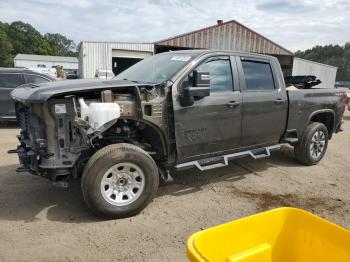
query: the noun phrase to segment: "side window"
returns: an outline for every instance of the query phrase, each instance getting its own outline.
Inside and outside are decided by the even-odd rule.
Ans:
[[[250,91],[251,90],[257,91],[270,90],[275,90],[273,77],[271,67],[269,63],[255,61],[241,60],[244,73],[246,85],[246,90]]]
[[[26,83],[30,83],[37,84],[49,82],[49,80],[40,76],[28,74],[26,76],[25,74],[26,82]]]
[[[227,91],[233,91],[233,83],[231,70],[230,61],[229,59],[218,59],[216,60],[210,60],[198,66],[196,69],[199,72],[209,72],[210,76],[210,91],[212,92]]]
[[[24,84],[24,80],[22,75],[21,74],[13,73],[9,73],[7,74],[0,74],[0,87],[5,88],[15,88],[20,85]]]

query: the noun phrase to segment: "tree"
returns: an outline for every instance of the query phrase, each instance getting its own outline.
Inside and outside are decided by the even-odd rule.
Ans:
[[[73,51],[76,48],[75,43],[71,40],[60,34],[56,33],[54,34],[48,33],[44,35],[44,39],[47,43],[49,47],[50,53],[51,55],[62,56],[72,56],[77,54]]]
[[[10,24],[7,28],[7,34],[12,44],[13,48],[13,55],[20,53],[29,54],[45,54],[48,52],[41,50],[41,46],[43,42],[43,38],[41,34],[33,27],[29,24],[19,21],[17,21]]]
[[[297,51],[294,56],[321,63],[332,65],[338,67],[337,80],[350,80],[350,43],[347,43],[343,46],[336,45],[316,46],[310,49],[303,51]]]
[[[6,24],[4,24],[0,22],[0,66],[5,67],[13,66],[13,58],[12,54],[13,48],[11,43],[6,33],[6,26],[9,26]]]
[[[18,53],[43,55],[62,56],[77,56],[76,47],[75,42],[56,32],[55,34],[48,33],[43,36],[32,25],[20,21],[16,21],[10,24],[0,22],[0,66],[13,66],[13,59]]]

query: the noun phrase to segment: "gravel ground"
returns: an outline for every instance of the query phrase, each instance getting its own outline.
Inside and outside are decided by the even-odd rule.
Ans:
[[[329,145],[325,158],[316,166],[308,167],[300,165],[294,160],[292,147],[286,146],[267,159],[253,160],[248,158],[235,161],[228,167],[201,173],[193,169],[175,174],[175,182],[160,188],[158,195],[152,203],[139,215],[131,218],[116,220],[104,221],[93,216],[84,204],[81,196],[79,183],[73,183],[69,189],[54,188],[49,181],[27,174],[16,174],[15,169],[18,162],[16,155],[7,155],[6,150],[15,148],[17,143],[15,135],[19,132],[16,128],[0,128],[0,261],[186,261],[185,250],[186,239],[193,233],[202,229],[276,207],[285,206],[292,206],[305,209],[343,226],[350,227],[350,150],[350,115],[348,111],[345,117],[345,131],[334,136]]]

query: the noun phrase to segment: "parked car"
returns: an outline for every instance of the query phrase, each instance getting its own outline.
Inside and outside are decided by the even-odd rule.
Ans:
[[[66,79],[78,79],[78,75],[77,70],[70,69],[66,69],[64,70],[66,74]]]
[[[31,70],[26,69],[10,68],[0,68],[0,121],[7,121],[16,119],[14,102],[10,96],[10,93],[17,87],[21,85],[31,83],[35,85],[52,81],[55,79],[50,76],[38,73]]]
[[[247,53],[233,53],[203,50],[187,50],[159,54],[139,62],[111,80],[76,80],[51,83],[36,89],[22,87],[12,91],[12,97],[18,101],[17,116],[22,129],[18,148],[9,152],[18,154],[21,165],[18,170],[40,175],[57,182],[81,178],[83,196],[88,207],[97,214],[104,217],[113,218],[132,216],[143,210],[156,194],[160,178],[166,181],[171,180],[171,170],[195,167],[202,171],[228,165],[229,160],[244,156],[250,156],[256,159],[269,156],[271,151],[279,149],[282,143],[293,145],[296,158],[303,164],[314,165],[322,159],[326,151],[329,139],[340,130],[345,104],[345,91],[338,89],[304,89],[286,90],[280,65],[277,59],[270,56]]]
[[[114,74],[111,70],[107,70],[97,69],[95,73],[95,78],[102,79],[110,79],[116,76]]]
[[[336,81],[335,86],[337,88],[345,88],[350,89],[350,81]]]

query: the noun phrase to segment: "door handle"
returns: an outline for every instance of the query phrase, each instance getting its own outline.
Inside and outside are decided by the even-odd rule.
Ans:
[[[230,102],[226,103],[226,107],[230,108],[234,108],[240,105],[240,102],[234,101],[228,101]]]
[[[284,100],[279,98],[280,99],[277,99],[273,102],[278,105],[283,104],[286,102]]]

